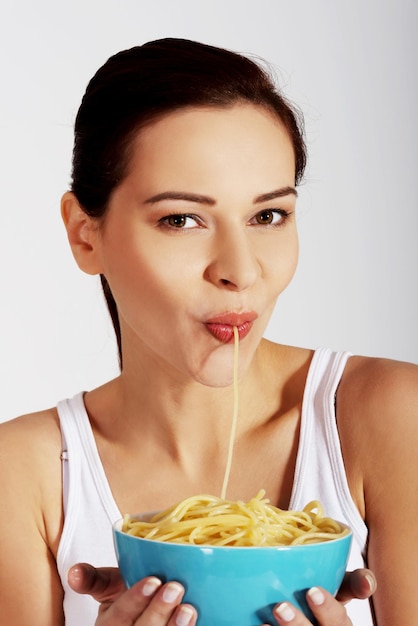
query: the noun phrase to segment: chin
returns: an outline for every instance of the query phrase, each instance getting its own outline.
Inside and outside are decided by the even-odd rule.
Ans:
[[[215,350],[212,349],[208,352],[202,358],[190,363],[191,367],[189,371],[193,379],[204,386],[215,388],[225,388],[233,385],[234,379],[234,345],[232,344],[221,345]],[[240,350],[238,360],[238,380],[243,376],[248,369],[254,354],[250,344],[243,350],[240,344]]]
[[[219,376],[211,376],[213,377],[205,376],[196,376],[196,380],[201,384],[208,387],[215,388],[225,388],[231,386],[233,383],[233,376],[223,376],[225,377]]]
[[[197,369],[193,374],[194,379],[201,384],[213,388],[224,388],[233,385],[234,380],[233,363],[233,359],[229,358],[226,363],[223,358],[221,362],[212,360]],[[240,361],[238,372],[238,380],[243,372],[243,363]]]

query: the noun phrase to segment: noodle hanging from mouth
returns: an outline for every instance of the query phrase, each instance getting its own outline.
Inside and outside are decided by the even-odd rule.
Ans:
[[[234,353],[233,376],[233,388],[234,398],[232,422],[228,450],[227,460],[223,483],[221,493],[221,498],[225,499],[232,464],[233,452],[236,430],[238,419],[239,402],[238,383],[238,373],[239,351],[239,336],[238,329],[235,325],[233,328],[234,332]]]

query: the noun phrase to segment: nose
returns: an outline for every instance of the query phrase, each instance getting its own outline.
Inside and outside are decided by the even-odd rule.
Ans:
[[[251,287],[261,274],[261,267],[249,234],[243,229],[236,228],[223,233],[219,233],[214,237],[210,261],[205,272],[205,278],[217,286],[221,287],[234,291],[242,291]]]

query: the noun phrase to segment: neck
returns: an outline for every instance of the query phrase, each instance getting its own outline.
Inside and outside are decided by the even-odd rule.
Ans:
[[[141,362],[133,363],[128,357],[124,362],[123,372],[118,378],[88,395],[87,406],[95,428],[107,437],[135,445],[135,438],[151,440],[175,458],[186,455],[184,451],[197,450],[227,451],[234,405],[234,392],[233,385],[226,387],[209,387],[159,368],[146,366]],[[264,365],[262,344],[248,369],[238,383],[239,412],[237,432],[237,439],[255,425],[254,421],[260,419],[260,398],[266,398],[266,389],[260,388],[265,378],[260,372]]]
[[[141,429],[146,428],[149,433],[154,433],[164,440],[167,446],[177,448],[179,443],[186,447],[189,443],[202,441],[223,442],[229,432],[234,405],[234,385],[223,387],[209,387],[193,380],[175,379],[162,370],[152,370],[151,377],[149,372],[124,371],[119,380],[121,396],[123,400],[124,413],[123,418],[129,430],[133,429],[135,424],[141,423]],[[238,385],[243,404],[253,377],[248,371]]]

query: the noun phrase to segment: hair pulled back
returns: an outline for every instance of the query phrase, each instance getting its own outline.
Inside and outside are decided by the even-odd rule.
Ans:
[[[137,132],[163,115],[186,106],[229,107],[241,101],[265,107],[279,118],[287,130],[293,145],[295,160],[295,185],[301,181],[306,163],[306,154],[301,117],[277,89],[267,72],[259,65],[246,57],[231,51],[188,40],[169,38],[150,42],[115,54],[101,67],[89,82],[76,118],[71,189],[85,212],[93,218],[104,217],[111,194],[127,174],[132,144]],[[106,278],[102,275],[101,280],[106,300],[116,334],[120,361],[122,365],[121,336],[117,307]]]

